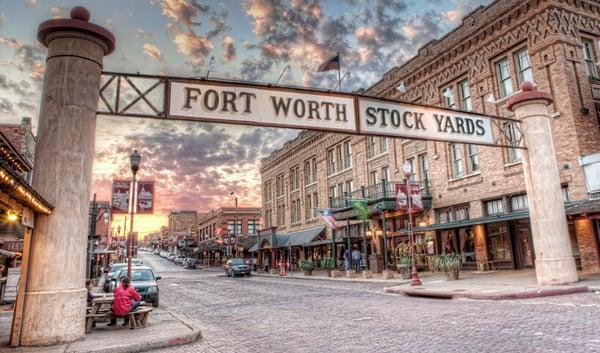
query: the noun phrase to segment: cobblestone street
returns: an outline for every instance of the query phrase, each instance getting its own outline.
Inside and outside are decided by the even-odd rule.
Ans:
[[[382,294],[383,284],[348,283],[297,279],[285,279],[258,277],[230,279],[215,270],[184,270],[155,255],[144,253],[145,262],[155,268],[161,276],[161,304],[186,315],[198,323],[204,338],[197,343],[160,352],[424,352],[600,352],[600,295],[591,293],[547,298],[512,301],[434,300]]]

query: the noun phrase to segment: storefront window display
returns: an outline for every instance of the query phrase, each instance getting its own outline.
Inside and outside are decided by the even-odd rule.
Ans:
[[[490,259],[495,262],[513,262],[513,257],[510,236],[507,224],[505,223],[492,223],[487,225],[488,243],[488,248]]]

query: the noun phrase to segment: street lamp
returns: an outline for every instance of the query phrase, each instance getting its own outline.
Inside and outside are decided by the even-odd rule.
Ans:
[[[237,215],[238,201],[237,194],[236,196],[235,192],[232,192],[231,191],[230,196],[234,196],[235,205],[234,220],[234,229],[233,233],[234,237],[234,240],[237,240]],[[229,242],[230,248],[232,248],[233,246],[231,243],[231,238]],[[233,253],[231,250],[231,255],[233,255]],[[237,252],[237,247],[236,249],[236,254]]]
[[[413,222],[412,211],[412,193],[410,187],[410,182],[409,180],[412,174],[412,164],[406,161],[403,166],[403,170],[405,178],[406,185],[406,189],[408,201],[408,208],[409,220],[408,225],[409,239],[411,250],[412,267],[411,276],[411,286],[418,286],[422,284],[419,278],[416,266],[416,246],[412,224]]]
[[[377,205],[377,209],[381,211],[382,226],[384,246],[383,245],[384,255],[384,270],[388,272],[388,255],[387,242],[388,244],[387,235],[387,225],[383,208],[382,204],[381,203]]]
[[[133,176],[132,191],[130,199],[131,200],[130,217],[130,231],[128,239],[128,249],[127,276],[129,278],[131,278],[132,257],[133,247],[133,234],[134,216],[136,204],[136,175],[139,169],[141,160],[141,156],[136,149],[130,156],[130,164]]]

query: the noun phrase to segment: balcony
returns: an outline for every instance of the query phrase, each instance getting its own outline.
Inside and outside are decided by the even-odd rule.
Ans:
[[[351,203],[352,199],[366,199],[368,203],[373,203],[377,201],[395,201],[395,184],[404,184],[404,181],[387,181],[383,180],[382,182],[355,190],[343,196],[339,196],[334,198],[330,198],[330,208],[335,209],[340,209],[352,207]],[[429,183],[427,179],[422,182],[414,181],[411,183],[417,183],[421,185],[423,201],[426,208],[431,208],[431,198],[429,190]]]
[[[588,198],[591,200],[596,200],[600,199],[600,190],[594,190],[596,191],[592,191],[588,192]]]

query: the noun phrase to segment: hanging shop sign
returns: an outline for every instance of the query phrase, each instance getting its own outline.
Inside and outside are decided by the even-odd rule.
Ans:
[[[130,181],[117,180],[113,180],[112,188],[111,207],[111,212],[114,214],[119,214],[128,213],[129,209],[129,202],[131,183]]]
[[[407,189],[407,184],[395,184],[396,206],[397,210],[409,210],[409,207],[413,211],[419,211],[423,209],[423,204],[421,194],[421,190],[420,185],[415,183],[416,184],[409,184]]]
[[[154,205],[154,182],[141,181],[137,183],[137,199],[136,197],[137,205],[137,214],[152,214]]]

